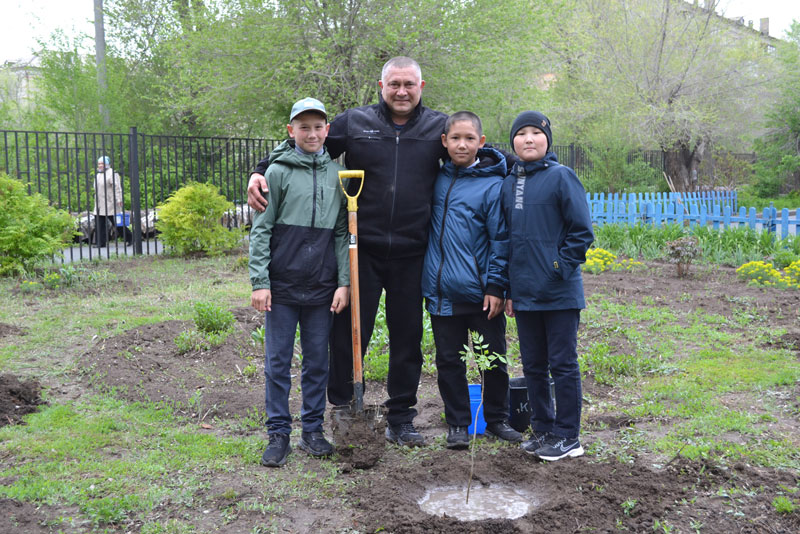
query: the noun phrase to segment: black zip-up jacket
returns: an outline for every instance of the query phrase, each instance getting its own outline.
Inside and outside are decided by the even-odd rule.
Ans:
[[[345,154],[345,165],[348,169],[365,171],[364,187],[358,201],[358,223],[359,247],[376,256],[388,259],[424,255],[430,218],[432,193],[440,162],[447,155],[440,138],[448,115],[418,104],[412,118],[398,130],[392,121],[389,108],[382,99],[378,104],[349,109],[337,116],[333,121],[325,144],[332,158]],[[264,174],[268,164],[268,158],[259,162],[254,172]]]

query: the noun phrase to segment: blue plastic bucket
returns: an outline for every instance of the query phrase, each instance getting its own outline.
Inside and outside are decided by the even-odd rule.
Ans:
[[[471,423],[468,428],[468,432],[471,436],[475,433],[476,425],[475,415],[477,410],[477,434],[484,434],[486,424],[483,413],[483,406],[481,406],[481,384],[468,384],[469,389],[471,416]]]

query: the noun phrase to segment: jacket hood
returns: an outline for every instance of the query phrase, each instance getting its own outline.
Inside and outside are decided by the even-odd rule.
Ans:
[[[478,149],[477,156],[479,163],[471,168],[457,168],[448,157],[442,168],[442,172],[449,176],[468,177],[499,176],[504,177],[507,173],[507,165],[505,157],[501,152],[494,148],[488,147]]]
[[[270,155],[270,164],[276,163],[280,163],[288,166],[302,168],[310,168],[314,165],[315,161],[317,166],[326,164],[331,161],[330,156],[326,148],[323,149],[323,154],[319,155],[309,154],[300,154],[295,149],[295,140],[289,139],[284,141],[274,149]]]

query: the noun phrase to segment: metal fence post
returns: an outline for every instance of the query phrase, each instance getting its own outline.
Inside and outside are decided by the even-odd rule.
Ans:
[[[134,255],[142,255],[142,237],[141,218],[140,195],[139,173],[138,162],[138,138],[137,129],[135,126],[130,128],[129,137],[129,159],[131,210],[131,215],[133,227],[133,239]]]

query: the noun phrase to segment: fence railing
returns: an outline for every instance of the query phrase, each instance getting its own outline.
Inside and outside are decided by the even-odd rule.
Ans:
[[[192,137],[146,135],[132,128],[127,134],[64,132],[0,131],[0,170],[27,183],[29,193],[41,193],[53,206],[71,212],[76,217],[76,229],[81,233],[76,244],[65,253],[70,261],[98,256],[156,253],[159,249],[154,224],[157,218],[156,209],[173,192],[190,181],[214,183],[225,197],[236,205],[235,213],[226,219],[228,225],[236,225],[251,216],[246,203],[246,189],[249,172],[280,141],[249,138]],[[94,185],[96,162],[101,156],[109,156],[112,168],[121,176],[123,209],[114,213],[117,224],[108,230],[111,240],[105,249],[91,248],[95,240],[94,207]],[[124,238],[130,241],[130,248],[120,242]]]
[[[760,215],[754,206],[750,208],[742,207],[736,208],[734,199],[709,205],[707,200],[698,200],[687,198],[670,199],[662,201],[647,200],[614,198],[598,199],[601,195],[586,193],[593,221],[596,225],[611,224],[651,224],[657,227],[668,224],[710,226],[715,229],[726,228],[748,228],[775,233],[780,232],[780,237],[784,239],[791,235],[797,235],[800,228],[800,218],[797,210],[782,209],[780,213],[772,206],[764,208]],[[670,193],[679,197],[682,194]]]

